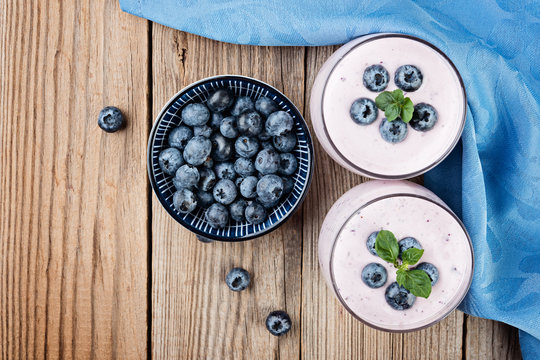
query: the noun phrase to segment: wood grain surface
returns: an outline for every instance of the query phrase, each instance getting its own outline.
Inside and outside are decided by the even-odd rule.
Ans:
[[[438,325],[416,333],[391,334],[374,330],[353,319],[333,296],[319,272],[317,253],[318,233],[326,212],[342,193],[366,179],[352,174],[332,162],[315,139],[316,165],[311,190],[302,207],[285,225],[271,234],[247,243],[202,243],[168,216],[150,190],[146,172],[146,144],[151,124],[167,100],[185,86],[204,77],[221,74],[242,74],[264,80],[286,94],[310,122],[308,103],[313,80],[320,66],[337,47],[257,47],[226,44],[173,30],[121,12],[116,0],[52,0],[33,2],[0,0],[0,359],[302,359],[520,359],[517,330],[497,322],[470,317],[456,311]],[[98,111],[105,105],[117,105],[129,119],[127,128],[113,135],[102,132],[96,124]],[[290,333],[280,339],[272,336],[265,330],[264,321],[270,310],[287,310],[294,324]],[[230,292],[223,281],[226,273],[233,265],[249,269],[253,279],[249,289],[240,293]]]

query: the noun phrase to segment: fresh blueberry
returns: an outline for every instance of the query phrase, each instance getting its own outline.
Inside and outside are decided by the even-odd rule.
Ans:
[[[257,197],[256,200],[259,203],[266,209],[269,209],[274,207],[275,206],[279,203],[279,199],[272,201],[265,201],[263,200],[259,197]]]
[[[291,175],[296,171],[297,167],[298,166],[296,157],[291,153],[283,153],[281,154],[280,155],[280,166],[278,172],[282,175]]]
[[[381,265],[377,263],[371,263],[366,265],[362,271],[361,277],[364,283],[371,288],[378,288],[382,286],[386,283],[387,279],[387,272],[385,268]]]
[[[257,186],[257,196],[263,201],[268,203],[272,203],[280,199],[280,198],[283,193],[283,180],[279,176],[273,175],[265,175],[258,181]]]
[[[378,256],[378,255],[375,249],[376,238],[379,232],[380,231],[375,231],[370,234],[366,242],[366,245],[369,252],[373,255]]]
[[[354,101],[350,109],[350,115],[353,120],[358,124],[363,125],[368,125],[372,123],[376,120],[378,113],[378,109],[373,101],[367,98],[360,98]]]
[[[276,103],[268,97],[263,96],[256,100],[255,106],[256,110],[260,112],[262,114],[267,117],[272,113],[278,110],[280,110],[279,109]]]
[[[243,197],[249,199],[255,198],[257,194],[257,188],[258,178],[254,176],[249,176],[244,178],[239,187],[240,192]]]
[[[371,65],[365,69],[363,76],[363,83],[366,88],[371,91],[376,92],[381,92],[387,87],[389,79],[389,75],[387,70],[381,65]]]
[[[203,208],[207,208],[215,202],[212,193],[205,191],[200,190],[196,193],[198,201],[198,205],[202,206]]]
[[[234,116],[238,116],[242,113],[247,111],[254,110],[254,105],[253,100],[249,97],[245,96],[242,96],[238,97],[230,113]]]
[[[186,125],[193,126],[200,126],[204,125],[209,121],[210,117],[210,112],[207,107],[203,104],[199,103],[195,103],[193,104],[189,104],[182,109],[181,116],[183,121]]]
[[[278,136],[283,135],[290,132],[293,128],[294,122],[290,114],[284,111],[278,111],[273,113],[267,118],[265,126],[267,132],[272,136]]]
[[[235,145],[235,149],[237,154],[242,157],[250,158],[254,156],[257,152],[259,148],[259,144],[256,138],[252,137],[245,136],[241,136],[236,139]]]
[[[219,131],[221,123],[224,118],[223,114],[219,113],[212,113],[209,125],[213,130]]]
[[[214,170],[216,174],[219,179],[225,179],[234,180],[236,177],[236,173],[234,169],[234,165],[230,162],[223,162],[215,165]]]
[[[180,167],[177,171],[173,181],[174,186],[179,190],[184,188],[191,189],[196,186],[199,180],[200,180],[200,176],[199,172],[197,168],[189,164],[185,164]]]
[[[219,203],[214,203],[206,210],[205,214],[205,218],[209,225],[214,228],[221,228],[225,227],[229,220],[229,213],[226,207]]]
[[[416,66],[412,65],[403,65],[398,68],[395,73],[394,80],[397,87],[404,91],[416,91],[422,84],[423,79],[423,75],[421,71]]]
[[[205,137],[201,136],[196,136],[189,140],[185,148],[183,153],[185,161],[189,164],[197,166],[203,164],[207,158],[211,153],[212,148],[212,144],[210,140]]]
[[[245,290],[248,286],[250,282],[250,275],[245,269],[241,268],[232,268],[226,276],[225,280],[228,287],[233,291],[239,292],[240,291]]]
[[[265,208],[262,205],[255,201],[253,201],[246,207],[245,212],[245,217],[248,223],[253,224],[255,225],[263,222],[267,216]]]
[[[111,106],[107,106],[100,111],[98,118],[98,124],[101,129],[107,132],[112,133],[117,131],[121,129],[124,125],[125,121],[123,115],[119,109],[115,107]]]
[[[407,124],[403,122],[400,118],[398,118],[392,121],[389,121],[384,117],[381,122],[379,127],[379,131],[383,139],[388,142],[393,143],[398,143],[402,141],[406,138],[407,134]]]
[[[217,180],[217,179],[216,175],[212,169],[206,168],[204,167],[199,170],[200,179],[198,183],[198,188],[203,191],[211,191],[215,184]]]
[[[255,170],[254,164],[252,159],[245,158],[241,157],[240,157],[235,161],[234,166],[234,168],[235,172],[241,176],[245,177],[254,174]]]
[[[385,295],[386,302],[393,308],[396,310],[405,310],[409,308],[415,303],[416,297],[412,294],[406,289],[398,284],[397,282],[394,282],[386,288]]]
[[[280,165],[280,160],[281,162],[280,156],[275,150],[271,149],[262,149],[257,155],[255,162],[255,167],[257,171],[264,175],[277,173],[279,169]]]
[[[276,336],[280,336],[286,334],[290,330],[291,326],[291,320],[289,316],[286,312],[282,311],[272,311],[268,316],[266,320],[266,327],[271,334]]]
[[[291,177],[285,176],[283,178],[282,176],[283,186],[283,194],[288,194],[293,191],[294,185],[294,181]]]
[[[173,204],[176,209],[181,213],[188,213],[192,211],[196,208],[197,204],[197,200],[195,196],[191,190],[186,189],[182,189],[175,192],[173,196]]]
[[[259,132],[257,137],[261,142],[264,141],[270,140],[272,137],[266,130],[264,127],[260,134]]]
[[[256,111],[247,111],[239,115],[237,124],[239,132],[248,136],[257,136],[262,132],[263,128],[263,119],[261,115]]]
[[[276,150],[280,152],[290,152],[295,148],[297,139],[295,134],[291,132],[283,135],[273,137],[273,144]]]
[[[419,264],[418,264],[415,269],[422,270],[427,273],[431,281],[431,285],[434,286],[437,282],[439,277],[439,273],[438,270],[433,264],[424,262]]]
[[[234,100],[233,94],[227,89],[218,89],[209,96],[207,100],[207,105],[210,110],[216,113],[220,113],[228,109],[232,104]]]
[[[210,137],[212,133],[212,129],[211,127],[207,125],[202,125],[204,126],[198,126],[194,127],[194,135],[197,136],[202,136],[208,138]]]
[[[216,161],[225,161],[231,158],[232,154],[232,145],[230,141],[224,137],[219,133],[215,133],[211,136],[212,150],[212,158]]]
[[[274,144],[273,146],[272,140],[268,140],[264,141],[261,141],[261,149],[271,149],[275,151]]]
[[[237,189],[233,181],[228,179],[220,179],[216,184],[213,189],[213,194],[214,198],[217,202],[222,204],[227,205],[231,204],[235,199],[237,195]]]
[[[170,133],[168,137],[168,141],[170,146],[182,150],[184,149],[188,142],[193,136],[193,132],[191,128],[182,125],[173,129]]]
[[[399,256],[398,256],[401,260],[401,256],[403,252],[411,248],[422,249],[423,249],[421,245],[415,238],[411,237],[407,237],[405,238],[404,238],[398,242],[399,248]]]
[[[436,110],[430,105],[425,103],[419,103],[414,106],[414,110],[412,118],[409,123],[414,130],[426,132],[425,131],[431,130],[436,123],[438,119],[438,115]]]
[[[247,201],[243,199],[239,199],[232,203],[229,207],[230,214],[232,219],[236,221],[241,222],[245,219],[245,209],[247,206]]]
[[[181,153],[178,149],[174,148],[168,148],[162,151],[161,151],[158,157],[159,166],[164,173],[168,175],[174,175],[180,166],[184,165],[184,160]]]
[[[234,116],[230,116],[223,119],[219,128],[220,132],[223,136],[227,138],[232,139],[237,137],[239,133],[237,127],[237,121],[235,117]]]

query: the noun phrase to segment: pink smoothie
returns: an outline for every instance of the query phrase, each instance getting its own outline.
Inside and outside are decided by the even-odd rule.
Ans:
[[[463,129],[466,110],[465,91],[459,74],[448,58],[439,50],[420,40],[397,34],[373,34],[356,39],[337,50],[322,67],[314,83],[310,103],[312,120],[317,137],[327,152],[339,163],[350,170],[365,176],[382,179],[404,179],[423,173],[443,160],[457,143]],[[395,90],[394,73],[399,66],[408,64],[417,66],[423,73],[423,83],[417,91],[404,93],[416,104],[423,102],[431,105],[438,111],[438,121],[431,130],[424,132],[417,131],[408,126],[408,134],[404,141],[394,144],[384,141],[379,132],[379,125],[385,114],[379,109],[377,120],[369,125],[359,125],[352,120],[349,113],[351,105],[356,99],[364,97],[374,100],[379,93],[368,90],[363,83],[363,73],[367,66],[379,64],[385,67],[389,74],[389,82],[386,91]]]
[[[355,187],[341,197],[332,208],[325,219],[319,238],[319,258],[322,270],[328,283],[339,299],[354,316],[371,326],[388,331],[408,331],[427,327],[441,320],[457,307],[469,288],[473,269],[473,257],[472,248],[467,234],[461,222],[442,201],[427,189],[407,181],[372,181]],[[385,302],[385,289],[396,280],[396,268],[368,251],[366,241],[370,234],[381,229],[392,231],[398,240],[408,236],[416,238],[424,248],[424,254],[419,262],[429,262],[436,266],[439,272],[439,281],[433,286],[431,295],[427,299],[418,297],[413,306],[406,310],[395,310]],[[387,281],[382,287],[374,289],[367,286],[361,279],[362,268],[373,261],[386,267],[388,277]]]

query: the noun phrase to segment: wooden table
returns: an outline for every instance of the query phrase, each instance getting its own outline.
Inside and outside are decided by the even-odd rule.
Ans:
[[[301,210],[278,231],[257,240],[244,243],[201,243],[168,216],[150,190],[146,169],[146,148],[148,133],[156,115],[169,98],[185,85],[204,77],[219,74],[243,74],[266,81],[284,92],[299,108],[310,123],[308,107],[313,78],[322,64],[337,47],[258,47],[230,45],[176,31],[121,12],[116,0],[38,1],[0,0],[0,354],[2,359],[42,358],[103,359],[276,359],[515,359],[520,357],[516,330],[501,323],[469,317],[457,310],[438,325],[416,333],[390,334],[374,330],[353,319],[336,301],[323,281],[317,262],[317,235],[326,212],[337,198],[348,189],[366,179],[351,174],[335,164],[315,141],[316,167],[311,190]],[[96,122],[98,111],[107,104],[120,107],[130,122],[125,130],[109,135],[98,128]],[[263,322],[269,311],[284,308],[292,317],[293,329],[280,340],[267,332]],[[233,266],[244,266],[254,277],[251,288],[243,293],[231,293],[224,284],[224,275]]]

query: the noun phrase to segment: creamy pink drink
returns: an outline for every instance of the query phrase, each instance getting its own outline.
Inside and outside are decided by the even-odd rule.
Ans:
[[[310,103],[310,111],[316,135],[324,148],[334,160],[349,170],[365,176],[380,179],[403,179],[422,174],[442,161],[454,147],[459,139],[464,125],[466,110],[466,96],[462,80],[454,65],[441,51],[425,41],[410,36],[398,34],[373,34],[358,38],[344,45],[333,54],[322,67],[313,86]],[[414,91],[404,91],[405,97],[409,97],[414,104],[427,103],[436,110],[438,119],[435,125],[428,131],[416,131],[409,124],[405,139],[398,143],[389,143],[381,137],[379,126],[385,116],[383,111],[379,110],[376,120],[368,125],[360,125],[351,119],[350,110],[353,103],[360,98],[375,99],[382,91],[370,91],[363,82],[364,71],[370,66],[379,65],[387,69],[388,77],[386,91],[392,91],[398,88],[395,82],[394,77],[399,67],[410,64],[416,66],[424,76],[419,88]]]
[[[423,187],[407,181],[381,181],[375,180],[357,186],[346,193],[335,203],[325,218],[319,237],[319,259],[322,271],[328,283],[338,298],[352,315],[369,325],[376,328],[388,331],[411,331],[427,327],[441,320],[457,307],[469,289],[473,270],[473,253],[468,235],[460,220],[437,196]],[[396,279],[396,268],[370,252],[366,243],[371,233],[385,229],[393,232],[398,240],[408,237],[413,237],[418,240],[425,251],[419,262],[426,262],[434,265],[438,270],[438,278],[428,298],[416,297],[412,306],[405,310],[397,310],[390,306],[385,297],[386,290]],[[380,288],[370,288],[362,279],[362,271],[369,263],[378,263],[386,269],[387,280]]]

